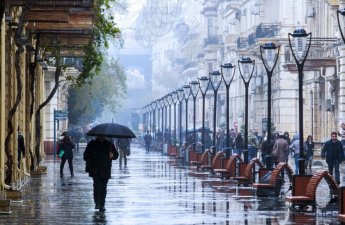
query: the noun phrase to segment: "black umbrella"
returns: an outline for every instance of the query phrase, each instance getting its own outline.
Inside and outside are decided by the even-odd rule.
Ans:
[[[211,128],[205,127],[205,133],[214,133],[209,129]],[[187,130],[187,133],[193,133],[194,129],[192,128],[191,128]],[[202,130],[202,127],[201,127],[197,129],[196,128],[196,132],[200,132],[201,134]]]
[[[126,126],[114,123],[102,123],[104,124],[100,124],[94,127],[88,132],[85,134],[91,136],[96,136],[103,135],[108,137],[119,138],[136,138],[135,134],[127,127]]]
[[[64,131],[61,135],[62,136],[66,136],[77,137],[81,137],[83,135],[80,131],[76,130],[66,130],[68,131]]]
[[[207,127],[203,128],[205,129],[205,133],[213,133],[213,131],[209,130],[211,129]],[[203,131],[202,127],[201,127],[197,129],[197,132],[203,132]]]

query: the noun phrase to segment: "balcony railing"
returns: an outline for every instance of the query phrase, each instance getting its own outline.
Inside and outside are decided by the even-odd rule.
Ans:
[[[337,46],[339,45],[339,41],[337,39],[333,38],[312,38],[312,41],[310,49],[308,55],[307,59],[333,59],[339,56],[339,54]],[[295,63],[295,62],[291,53],[289,46],[285,46],[285,53],[284,57],[286,63]]]
[[[279,24],[261,24],[257,26],[256,31],[248,35],[247,38],[245,38],[241,37],[237,39],[237,47],[240,48],[245,48],[247,47],[255,44],[258,38],[270,38],[275,37],[278,35],[279,31]]]
[[[220,38],[217,36],[209,36],[208,38],[204,39],[204,47],[208,46],[209,45],[215,45],[222,44],[222,42],[221,38]]]
[[[255,34],[256,39],[257,38],[269,38],[277,36],[279,31],[279,24],[262,24],[261,22],[261,24],[257,26]]]

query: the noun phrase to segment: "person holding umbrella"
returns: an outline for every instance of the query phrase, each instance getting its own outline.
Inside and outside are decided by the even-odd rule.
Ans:
[[[75,146],[75,144],[70,140],[70,136],[64,136],[64,137],[58,147],[58,151],[57,153],[60,158],[61,158],[60,169],[60,175],[61,179],[64,175],[63,172],[64,166],[66,161],[68,161],[69,168],[71,176],[72,177],[74,176],[73,169],[73,162],[72,164],[73,156],[73,150]]]
[[[108,180],[110,179],[111,175],[112,160],[116,160],[119,155],[113,143],[107,140],[105,135],[97,135],[96,139],[89,142],[84,152],[83,157],[86,162],[86,172],[88,172],[89,176],[93,178],[93,194],[95,205],[95,209],[99,209],[100,213],[105,211],[105,199],[106,197]]]

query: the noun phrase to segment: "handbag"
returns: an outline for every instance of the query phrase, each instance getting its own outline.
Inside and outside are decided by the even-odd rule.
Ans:
[[[60,158],[64,155],[65,151],[62,149],[61,148],[58,154],[58,155]]]
[[[275,143],[271,154],[272,159],[275,161],[277,160],[279,155],[277,143]]]

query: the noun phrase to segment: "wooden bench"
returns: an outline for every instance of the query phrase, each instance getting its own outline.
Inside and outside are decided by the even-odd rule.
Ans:
[[[341,222],[345,222],[345,187],[340,187],[339,192],[339,199],[338,203],[339,205],[339,212],[338,217]]]
[[[228,178],[235,177],[236,175],[236,171],[237,165],[236,167],[237,161],[242,162],[242,161],[241,157],[237,154],[232,154],[234,155],[231,155],[227,163],[225,168],[223,169],[214,169],[214,173],[216,173],[220,174],[222,179],[224,178]]]
[[[273,190],[277,188],[280,180],[281,178],[281,172],[284,171],[286,172],[288,176],[290,181],[292,180],[292,176],[293,172],[292,168],[290,167],[288,163],[280,162],[272,171],[269,183],[254,183],[253,182],[252,187],[258,189],[258,188],[265,189],[269,189]],[[278,193],[276,193],[276,196],[280,194]]]
[[[256,171],[255,170],[255,166],[258,165],[260,169],[265,167],[263,165],[258,158],[254,158],[247,164],[246,165],[243,175],[241,173],[239,176],[235,177],[233,177],[233,179],[238,181],[240,185],[241,184],[249,184],[255,182],[255,175]]]
[[[329,173],[327,170],[318,170],[309,180],[306,189],[300,189],[298,195],[286,196],[285,201],[289,203],[291,203],[291,207],[295,209],[295,206],[300,206],[303,208],[304,206],[311,205],[313,210],[315,209],[316,205],[316,190],[319,184],[322,179],[325,179],[329,186],[331,195],[337,195],[338,193],[338,186],[333,178]],[[295,186],[296,186],[300,185],[296,183]],[[293,193],[291,194],[295,194],[297,193]]]
[[[206,149],[208,150],[205,150],[204,154],[203,152],[202,154],[199,161],[190,161],[189,165],[194,166],[198,167],[197,168],[197,172],[198,171],[201,165],[208,165],[209,159],[209,157],[210,149]]]
[[[212,164],[210,165],[201,165],[200,168],[202,170],[207,170],[213,173],[214,171],[214,169],[223,169],[221,168],[222,166],[222,159],[225,155],[224,152],[220,151],[221,152],[218,152],[215,156],[212,161]]]
[[[179,155],[178,151],[178,147],[173,145],[169,145],[168,150],[168,155],[171,156],[175,157]]]

